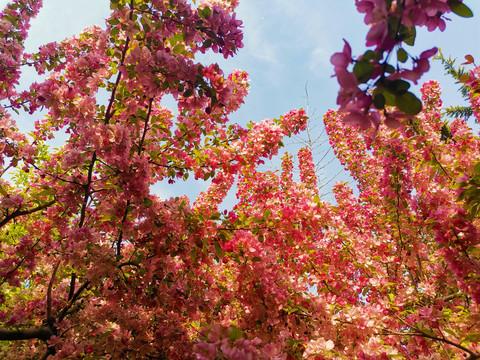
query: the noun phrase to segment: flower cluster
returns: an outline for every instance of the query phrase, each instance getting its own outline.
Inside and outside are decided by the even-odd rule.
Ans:
[[[423,74],[429,70],[429,60],[437,51],[437,47],[424,51],[417,57],[411,56],[404,48],[404,44],[413,45],[416,35],[415,28],[425,26],[430,31],[446,29],[443,15],[452,11],[464,16],[471,16],[471,11],[460,1],[451,2],[446,0],[423,1],[356,0],[357,11],[365,14],[364,22],[371,27],[366,37],[366,47],[374,47],[357,58],[353,58],[350,46],[346,41],[343,51],[332,55],[331,60],[340,88],[337,100],[340,110],[347,113],[343,120],[349,124],[357,124],[362,129],[377,128],[382,121],[389,126],[395,128],[399,127],[399,116],[391,114],[391,107],[395,106],[402,112],[408,115],[414,115],[420,112],[422,105],[420,101],[413,93],[408,91],[411,82],[416,84]],[[395,50],[397,63],[394,67],[389,63]],[[412,61],[412,67],[408,68],[404,65],[410,57]],[[380,115],[379,111],[383,112],[384,116]]]
[[[231,12],[235,10],[239,3],[239,0],[202,0],[201,3],[202,6],[207,6],[205,7],[213,8],[216,6]]]
[[[287,357],[279,353],[279,348],[269,345],[262,347],[262,340],[258,338],[251,340],[243,338],[242,333],[235,327],[224,327],[218,324],[209,329],[208,337],[208,341],[200,341],[195,346],[196,355],[198,360],[212,360],[220,357],[231,360],[241,360],[245,359],[252,360],[256,359],[273,360],[282,360]]]
[[[365,250],[363,243],[372,249],[389,264],[385,273],[364,257],[365,261],[374,266],[371,271],[381,276],[370,280],[370,285],[385,287],[384,281],[391,270],[401,263],[407,273],[414,272],[396,292],[395,300],[403,293],[406,298],[396,305],[393,298],[388,299],[386,308],[382,311],[385,316],[394,311],[399,316],[405,316],[400,325],[409,327],[421,337],[431,336],[425,329],[437,329],[437,338],[443,332],[442,326],[454,328],[461,332],[461,320],[457,323],[454,316],[445,318],[439,310],[458,305],[457,291],[461,291],[476,304],[479,300],[480,283],[477,275],[480,270],[480,263],[477,252],[479,244],[479,224],[475,217],[468,216],[463,208],[468,202],[457,197],[458,193],[454,180],[465,181],[463,174],[477,173],[474,167],[480,154],[479,139],[461,118],[448,125],[441,119],[442,103],[438,83],[431,81],[422,86],[422,96],[425,106],[422,112],[405,123],[401,129],[392,132],[381,125],[373,138],[370,132],[362,135],[340,122],[345,115],[334,112],[326,113],[325,120],[327,131],[337,156],[358,182],[360,194],[357,201],[351,190],[347,192],[345,184],[335,189],[336,200],[341,208],[348,208],[343,217],[350,229],[371,227],[373,238],[364,233],[349,232],[348,236],[358,236],[356,248],[361,251]],[[388,338],[384,340],[370,338],[369,345],[362,350],[365,358],[385,352],[385,344],[400,344],[402,340]],[[427,299],[432,305],[424,304],[418,312],[413,311],[412,303],[406,299],[411,296]],[[457,334],[448,339],[456,344],[455,351],[461,353]],[[468,351],[478,351],[475,343],[468,343]],[[380,317],[369,315],[370,322],[383,321]],[[395,334],[389,323],[384,334]],[[368,291],[367,302],[372,300],[373,293]],[[392,356],[396,350],[390,349],[384,353]],[[426,274],[435,272],[434,279]],[[451,303],[443,299],[453,299]],[[413,349],[406,352],[411,354]]]
[[[2,50],[0,53],[0,99],[14,96],[14,89],[18,82],[20,75],[20,66],[23,61],[22,57],[24,49],[23,43],[27,36],[30,25],[30,20],[35,17],[42,6],[42,0],[15,0],[9,4],[0,14],[0,47]]]
[[[467,65],[473,64],[474,68],[460,80],[470,89],[469,94],[470,101],[472,108],[474,117],[478,119],[480,116],[480,66],[476,66],[474,58],[470,55],[465,56],[467,61],[462,64]]]

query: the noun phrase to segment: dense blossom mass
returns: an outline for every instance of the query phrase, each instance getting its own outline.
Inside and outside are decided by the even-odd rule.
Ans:
[[[403,79],[417,81],[435,51],[427,50],[414,60],[413,69],[395,69],[385,76],[388,66],[375,63],[398,45],[397,35],[410,34],[415,26],[444,29],[443,13],[466,11],[459,0],[413,1],[357,0],[357,7],[371,27],[366,44],[377,48],[357,61],[352,74],[347,67],[353,62],[349,44],[331,58],[340,84],[339,111],[327,111],[324,120],[335,155],[358,183],[358,196],[346,182],[334,185],[335,205],[320,200],[315,165],[310,147],[298,150],[299,181],[294,181],[294,157],[286,152],[279,172],[261,172],[258,166],[279,152],[283,138],[304,130],[308,121],[304,110],[292,110],[277,119],[267,119],[244,127],[230,123],[228,116],[240,107],[249,90],[248,73],[237,69],[226,75],[218,65],[196,63],[195,55],[211,50],[229,58],[242,46],[241,22],[235,15],[236,0],[205,0],[192,5],[184,0],[110,0],[112,11],[105,28],[94,26],[63,42],[46,44],[33,53],[23,52],[30,21],[43,5],[39,0],[14,0],[0,14],[0,237],[0,356],[5,359],[271,359],[480,359],[480,179],[480,139],[462,119],[444,122],[438,83],[429,81],[422,88],[423,109],[415,112],[401,104],[411,99]],[[154,184],[180,182],[190,177],[212,182],[195,200],[182,197],[163,199],[152,190]],[[468,55],[467,64],[472,70],[461,80],[468,87],[474,114],[479,120],[479,68]],[[379,77],[385,102],[379,106],[377,95],[366,95],[357,85]],[[18,86],[22,69],[28,65],[44,76],[24,90]],[[25,111],[37,117],[32,133],[26,135],[16,126],[15,117]],[[232,209],[221,212],[219,206],[236,183],[238,201]],[[167,93],[176,98],[178,115],[161,104]],[[48,147],[48,141],[59,136],[67,138],[59,150]],[[362,78],[362,68],[372,66],[372,75]],[[369,112],[372,102],[383,112]],[[393,105],[387,93],[396,95]]]

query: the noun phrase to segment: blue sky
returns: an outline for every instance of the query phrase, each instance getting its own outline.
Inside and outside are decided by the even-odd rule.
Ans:
[[[308,82],[310,113],[315,111],[311,125],[317,125],[316,130],[321,131],[321,116],[326,110],[337,107],[335,103],[338,86],[335,79],[331,77],[333,69],[329,62],[330,55],[343,48],[343,37],[351,43],[354,55],[364,52],[364,45],[367,28],[363,21],[363,16],[355,11],[354,0],[241,0],[237,12],[237,17],[244,21],[244,48],[239,51],[237,56],[226,60],[215,54],[203,56],[201,60],[205,62],[218,62],[226,73],[236,68],[246,70],[250,75],[251,91],[244,105],[231,119],[242,124],[278,116],[293,108],[306,107],[305,86]],[[41,44],[62,39],[78,33],[84,28],[93,24],[104,25],[104,19],[109,15],[109,2],[105,0],[44,0],[44,8],[32,24],[26,50],[33,51]],[[462,62],[464,54],[472,54],[480,63],[480,0],[464,0],[477,17],[465,20],[451,13],[445,32],[429,33],[425,31],[418,32],[415,54],[434,46],[441,47],[445,55],[451,55],[459,59],[458,63]],[[461,100],[453,80],[443,76],[443,69],[438,61],[432,65],[432,70],[420,80],[439,79],[444,91],[444,104],[458,104]],[[207,187],[206,183],[192,181],[187,184],[161,185],[156,190],[165,197],[180,195],[187,191],[193,197]],[[339,165],[330,165],[326,174],[327,178],[337,173]],[[20,126],[28,128],[31,119],[18,120]],[[274,168],[278,165],[278,160],[266,164]],[[225,206],[233,204],[233,192]],[[0,0],[0,8],[4,7],[7,1]],[[295,151],[293,146],[286,147]]]

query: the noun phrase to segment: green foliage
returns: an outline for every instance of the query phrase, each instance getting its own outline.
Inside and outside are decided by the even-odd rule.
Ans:
[[[392,106],[397,106],[402,111],[407,114],[414,115],[419,113],[422,109],[422,103],[414,94],[408,91],[410,84],[404,80],[391,80],[384,78],[378,82],[377,87],[374,91],[373,101],[376,108],[379,109],[383,109],[385,105]]]
[[[470,8],[468,8],[465,4],[458,0],[449,0],[448,3],[451,10],[456,14],[462,17],[469,18],[469,17],[473,17],[473,13]]]
[[[396,95],[396,104],[398,108],[402,111],[407,114],[414,115],[419,113],[422,109],[422,104],[420,100],[412,93],[411,92],[407,92],[403,94]]]
[[[460,201],[465,200],[465,209],[469,215],[473,218],[477,218],[480,214],[480,161],[474,167],[474,175],[470,177],[467,181],[459,183],[457,187],[461,189],[458,199]]]
[[[467,75],[467,72],[463,66],[455,66],[456,57],[454,60],[449,56],[447,59],[439,48],[438,54],[432,59],[441,61],[443,66],[446,73],[451,76],[456,80],[456,84],[460,84],[460,91],[462,96],[468,101],[469,87],[459,81],[462,76]]]
[[[360,59],[362,60],[357,61],[353,69],[353,71],[360,83],[365,83],[369,81],[373,75],[374,71],[374,68],[372,62],[371,64],[369,60]]]
[[[448,125],[448,122],[444,122],[440,132],[440,138],[443,142],[447,142],[452,139],[453,139],[453,136]]]
[[[451,106],[446,109],[445,110],[445,114],[450,117],[455,118],[461,118],[468,119],[473,115],[473,111],[471,106]]]
[[[397,52],[397,59],[401,62],[406,62],[408,59],[408,55],[404,49],[403,48],[399,48]]]
[[[460,81],[460,77],[467,75],[467,72],[463,66],[455,66],[456,59],[452,59],[451,57],[445,58],[440,48],[438,52],[434,59],[435,60],[440,60],[444,67],[445,73],[449,75],[457,81],[455,83],[459,85],[459,90],[463,98],[468,101],[469,99],[469,92],[471,89],[466,85]],[[459,117],[464,118],[468,120],[472,115],[473,111],[471,106],[451,106],[445,109],[445,114],[450,117],[455,118]]]

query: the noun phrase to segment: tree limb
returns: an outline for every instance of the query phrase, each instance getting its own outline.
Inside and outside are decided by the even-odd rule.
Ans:
[[[24,215],[28,215],[44,209],[52,205],[57,201],[53,200],[52,201],[28,210],[20,210],[18,209],[9,215],[7,215],[4,219],[0,221],[0,228],[4,226],[6,224],[11,220],[17,217]]]
[[[46,325],[34,327],[23,329],[12,330],[6,329],[0,329],[0,340],[6,341],[35,339],[39,339],[45,341],[49,339],[54,333],[50,326]]]

